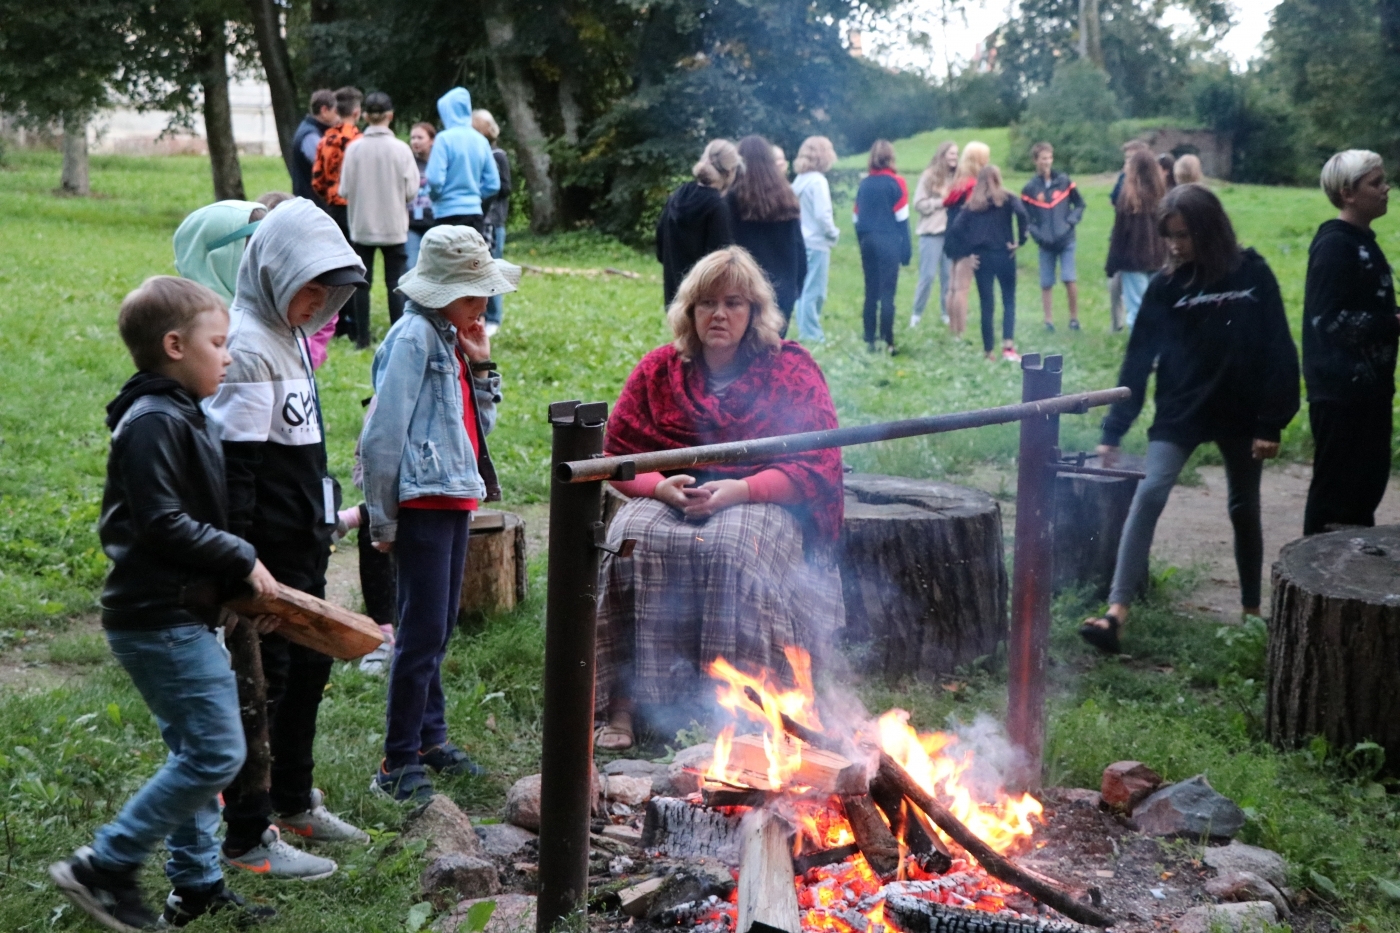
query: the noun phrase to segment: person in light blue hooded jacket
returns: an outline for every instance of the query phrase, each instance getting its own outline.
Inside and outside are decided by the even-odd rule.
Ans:
[[[469,226],[484,234],[483,202],[500,190],[499,174],[488,140],[472,126],[472,104],[470,92],[457,86],[445,94],[436,102],[444,129],[435,138],[426,173],[436,226],[446,225]]]

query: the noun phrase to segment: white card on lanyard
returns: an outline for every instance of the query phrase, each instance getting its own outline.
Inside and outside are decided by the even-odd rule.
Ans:
[[[323,477],[322,482],[325,523],[329,525],[333,525],[337,524],[337,517],[334,505],[334,481],[329,477]]]

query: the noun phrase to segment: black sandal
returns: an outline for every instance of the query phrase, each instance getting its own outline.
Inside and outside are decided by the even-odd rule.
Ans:
[[[1083,640],[1105,654],[1116,655],[1121,653],[1119,633],[1122,622],[1119,618],[1111,613],[1106,613],[1104,616],[1088,620],[1079,627],[1079,634]],[[1098,622],[1106,622],[1107,626],[1097,625]]]

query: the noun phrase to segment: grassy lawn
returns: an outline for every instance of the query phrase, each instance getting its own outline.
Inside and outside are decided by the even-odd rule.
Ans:
[[[164,753],[146,710],[96,638],[69,621],[89,613],[106,567],[94,533],[107,445],[102,409],[131,370],[113,323],[120,298],[149,274],[174,273],[169,237],[186,212],[208,201],[208,166],[201,158],[96,158],[92,200],[56,199],[57,157],[19,152],[0,171],[0,594],[0,649],[21,639],[50,639],[51,658],[86,672],[61,688],[23,695],[0,691],[0,930],[77,929],[84,926],[44,883],[43,866],[80,842],[154,769]],[[1105,763],[1139,757],[1175,780],[1206,770],[1215,786],[1249,808],[1245,839],[1277,848],[1295,861],[1297,884],[1335,902],[1338,918],[1376,930],[1400,930],[1400,918],[1377,881],[1396,877],[1399,814],[1364,753],[1323,748],[1281,756],[1259,742],[1263,637],[1259,628],[1224,628],[1172,612],[1162,595],[1134,616],[1130,661],[1098,663],[1081,648],[1072,628],[1086,607],[1067,597],[1057,604],[1054,673],[1057,685],[1046,780],[1094,787]],[[492,445],[510,503],[538,502],[546,493],[547,403],[565,398],[612,401],[637,358],[664,340],[659,269],[653,258],[587,232],[541,238],[514,232],[506,257],[543,267],[632,269],[643,277],[529,275],[506,303],[506,324],[492,351],[505,376],[506,403]],[[383,682],[338,665],[323,707],[317,776],[336,809],[381,832],[371,850],[339,850],[343,871],[312,886],[238,885],[283,909],[282,930],[403,930],[422,864],[391,844],[400,813],[364,790],[382,738]],[[835,251],[825,325],[830,341],[816,350],[845,424],[1003,404],[1020,398],[1016,367],[982,361],[979,340],[953,341],[930,314],[918,330],[907,329],[915,272],[906,269],[899,290],[898,358],[870,356],[860,334],[861,275],[846,203],[837,204],[843,239]],[[510,781],[537,768],[544,570],[536,561],[530,602],[455,641],[445,669],[454,731],[492,771],[489,780],[445,785],[474,814],[494,816]],[[1079,179],[1090,207],[1079,237],[1083,333],[1068,332],[1062,289],[1056,293],[1056,335],[1041,328],[1033,247],[1021,257],[1018,344],[1023,351],[1064,353],[1066,392],[1113,385],[1126,338],[1110,333],[1102,268],[1111,218],[1108,177]],[[1261,250],[1277,273],[1296,333],[1308,241],[1331,209],[1319,191],[1220,185],[1243,242]],[[1005,427],[849,450],[847,459],[860,470],[955,478],[988,461],[1007,465],[1015,454],[1016,429]],[[944,684],[868,681],[859,686],[871,708],[904,705],[925,729],[1003,708],[1003,677],[996,662]],[[334,472],[348,477],[371,357],[337,340],[320,377]],[[287,185],[280,160],[246,157],[243,170],[250,195]],[[912,181],[944,134],[930,132],[897,144],[901,168]],[[1092,447],[1102,412],[1061,419],[1063,449]],[[1311,449],[1304,416],[1285,433],[1285,456],[1303,459]],[[960,142],[982,137],[1004,158],[1005,130],[951,133]],[[1400,226],[1382,222],[1381,244],[1400,257]],[[376,334],[388,326],[382,286],[375,296]],[[1125,443],[1141,447],[1149,410]],[[1164,573],[1158,590],[1178,585]]]

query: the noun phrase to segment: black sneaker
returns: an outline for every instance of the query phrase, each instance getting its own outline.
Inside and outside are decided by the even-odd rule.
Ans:
[[[49,868],[50,877],[56,886],[76,905],[102,926],[120,933],[135,933],[157,928],[157,916],[145,903],[136,880],[138,868],[133,867],[121,872],[102,869],[92,863],[93,849],[85,846],[80,848],[67,860],[54,863]]]
[[[1046,321],[1044,324],[1047,333],[1055,333],[1056,329],[1054,323],[1050,321]]]
[[[477,778],[486,775],[486,770],[471,759],[466,752],[452,742],[448,742],[419,753],[421,764],[436,772],[452,776],[467,774]]]
[[[235,923],[240,929],[273,920],[277,915],[276,910],[270,907],[247,904],[245,900],[227,887],[222,878],[213,887],[201,889],[175,888],[167,898],[165,908],[159,923],[160,927],[183,927],[200,917],[215,914],[226,909],[235,911]]]
[[[1070,320],[1069,325],[1070,330],[1075,331],[1081,330],[1081,326],[1078,318]]]
[[[434,795],[434,788],[422,765],[408,765],[388,771],[383,761],[370,784],[370,791],[387,796],[398,802],[410,802],[416,804],[428,801]]]

